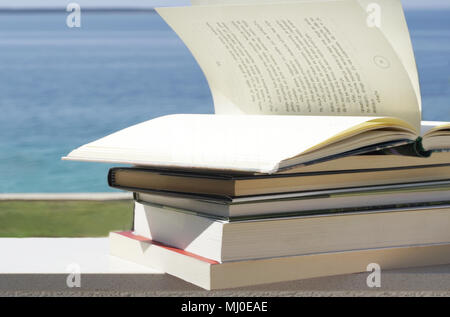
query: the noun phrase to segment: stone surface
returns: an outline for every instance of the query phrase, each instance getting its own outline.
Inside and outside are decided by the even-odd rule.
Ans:
[[[450,265],[382,271],[380,288],[368,288],[366,281],[368,273],[364,273],[318,278],[218,291],[207,291],[178,279],[155,270],[116,258],[108,255],[108,238],[30,238],[16,239],[2,238],[0,242],[0,251],[3,256],[0,262],[0,295],[7,296],[177,296],[450,296]],[[69,288],[66,282],[74,264],[81,270],[80,287]]]

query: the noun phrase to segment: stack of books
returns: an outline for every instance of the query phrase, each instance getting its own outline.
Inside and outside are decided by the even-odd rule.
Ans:
[[[128,164],[132,166],[111,168],[107,177],[110,186],[135,193],[134,226],[133,231],[110,233],[111,254],[160,269],[206,289],[218,289],[364,271],[370,263],[377,263],[383,269],[450,263],[450,123],[422,121],[419,83],[410,41],[400,2],[388,0],[378,1],[384,11],[382,28],[368,26],[365,8],[356,0],[296,2],[277,4],[207,5],[182,8],[162,8],[157,11],[181,37],[198,61],[208,80],[214,100],[216,115],[184,114],[164,116],[135,125],[75,149],[64,159]]]
[[[364,271],[369,263],[377,263],[383,268],[390,268],[449,263],[450,257],[450,215],[450,165],[423,165],[395,168],[330,171],[317,171],[268,175],[238,175],[138,168],[112,168],[109,174],[109,184],[114,187],[134,191],[135,203],[133,232],[111,234],[111,254],[143,264],[153,266],[207,289],[224,288],[327,275]],[[366,179],[366,186],[351,187],[352,183],[341,183],[346,188],[329,188],[337,179],[349,177],[354,180]],[[357,160],[377,161],[383,155],[362,155],[336,160],[343,164]],[[449,162],[450,154],[433,155]],[[384,179],[382,183],[365,175],[371,174]],[[392,172],[403,176],[394,179],[388,177]],[[420,177],[429,180],[417,182]],[[311,183],[315,184],[311,191]]]

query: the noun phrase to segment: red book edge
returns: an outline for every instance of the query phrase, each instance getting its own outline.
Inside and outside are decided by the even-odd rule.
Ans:
[[[184,250],[172,247],[145,237],[133,234],[131,231],[125,231],[121,232],[114,232],[117,234],[142,242],[149,243],[180,254],[194,258],[198,260],[206,262],[210,264],[219,264],[219,262],[188,252]]]

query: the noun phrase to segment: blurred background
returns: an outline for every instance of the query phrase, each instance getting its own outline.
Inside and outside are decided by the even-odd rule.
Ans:
[[[0,193],[65,192],[104,192],[113,190],[106,185],[106,174],[109,166],[105,164],[66,162],[59,159],[76,147],[136,123],[169,113],[213,113],[213,107],[209,89],[201,71],[188,50],[173,32],[152,9],[156,5],[185,5],[189,1],[100,1],[74,1],[82,5],[81,28],[69,28],[66,24],[66,5],[71,1],[23,1],[3,0],[0,7]],[[419,71],[423,102],[423,117],[427,120],[450,121],[450,4],[448,0],[425,1],[403,0],[407,20],[410,30]]]

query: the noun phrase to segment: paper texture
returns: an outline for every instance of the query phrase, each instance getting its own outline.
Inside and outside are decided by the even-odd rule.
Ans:
[[[420,90],[417,67],[407,25],[400,0],[357,0],[366,13],[367,20],[371,20],[376,18],[379,13],[379,28],[399,57],[409,75],[410,79],[415,91],[419,106],[421,109],[421,99]],[[230,5],[261,4],[273,4],[291,2],[296,2],[300,3],[309,2],[325,2],[333,0],[191,0],[192,5]]]
[[[118,162],[126,164],[145,165],[191,168],[206,168],[226,170],[240,170],[252,172],[272,173],[277,171],[279,163],[284,160],[296,156],[321,144],[325,145],[333,141],[339,141],[339,135],[345,135],[345,139],[364,131],[366,122],[373,119],[372,124],[379,124],[376,117],[285,116],[269,115],[265,116],[255,115],[242,116],[226,115],[171,115],[157,118],[125,129],[85,145],[73,151],[68,155],[68,159],[110,162]],[[360,143],[352,145],[358,147]]]

